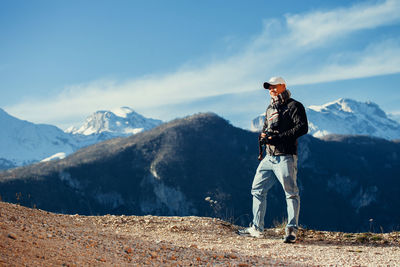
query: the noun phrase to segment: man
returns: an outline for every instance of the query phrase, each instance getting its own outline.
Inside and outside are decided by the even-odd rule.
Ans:
[[[261,237],[264,229],[264,219],[266,211],[266,198],[268,190],[278,181],[283,187],[286,197],[288,221],[285,232],[284,243],[295,243],[296,237],[300,205],[299,191],[297,185],[296,177],[297,173],[297,139],[308,132],[308,123],[304,107],[301,103],[291,98],[291,93],[286,88],[286,83],[284,79],[280,77],[272,77],[269,81],[264,83],[264,88],[269,90],[271,98],[271,102],[266,111],[266,119],[260,136],[261,140],[266,146],[267,155],[264,159],[259,158],[261,161],[257,169],[252,185],[251,193],[253,196],[253,220],[251,226],[238,231],[240,235],[249,235],[255,237]]]

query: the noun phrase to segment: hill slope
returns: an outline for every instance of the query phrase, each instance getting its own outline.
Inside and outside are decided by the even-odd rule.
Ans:
[[[15,200],[15,194],[5,193],[20,190],[24,196],[30,194],[30,200],[22,197],[26,204],[33,203],[47,210],[71,213],[95,214],[100,213],[111,213],[181,215],[199,214],[205,210],[212,211],[204,200],[209,194],[212,198],[219,192],[233,192],[231,182],[238,179],[249,180],[258,161],[249,160],[256,157],[256,144],[251,152],[248,144],[249,136],[254,136],[254,134],[233,127],[221,118],[213,114],[200,114],[163,125],[153,130],[126,138],[118,138],[82,149],[63,160],[38,164],[5,172],[0,175],[1,186],[0,193],[6,199]],[[243,162],[243,165],[237,165],[225,171],[225,166],[232,162]],[[243,197],[238,194],[239,199],[233,202],[239,204]]]

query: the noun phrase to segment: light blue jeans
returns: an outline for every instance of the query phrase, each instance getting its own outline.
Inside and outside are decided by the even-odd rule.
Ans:
[[[252,185],[251,193],[253,196],[253,225],[260,230],[264,230],[264,219],[266,211],[267,202],[266,200],[269,189],[278,181],[279,181],[283,188],[285,193],[287,206],[288,223],[286,227],[287,229],[291,228],[297,232],[300,203],[299,191],[297,185],[297,155],[289,155],[273,156],[267,155],[260,163],[257,169]]]

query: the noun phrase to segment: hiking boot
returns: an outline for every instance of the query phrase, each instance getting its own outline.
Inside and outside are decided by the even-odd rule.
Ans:
[[[284,243],[295,243],[296,241],[296,232],[295,228],[291,227],[287,228],[286,227],[285,234],[286,232],[284,239]]]
[[[245,236],[251,236],[256,238],[260,238],[263,237],[263,232],[257,229],[254,225],[250,225],[250,227],[242,229],[239,229],[237,233],[240,235]]]

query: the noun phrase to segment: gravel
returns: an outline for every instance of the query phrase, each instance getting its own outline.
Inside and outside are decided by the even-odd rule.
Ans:
[[[89,265],[110,266],[130,266],[134,265],[159,266],[328,266],[400,266],[400,233],[375,234],[367,233],[356,234],[316,231],[303,229],[299,230],[299,240],[294,244],[286,244],[282,242],[283,228],[266,229],[264,237],[259,239],[239,236],[235,233],[239,227],[218,219],[198,217],[120,216],[107,215],[97,216],[62,215],[2,202],[0,202],[0,266],[85,266]]]

